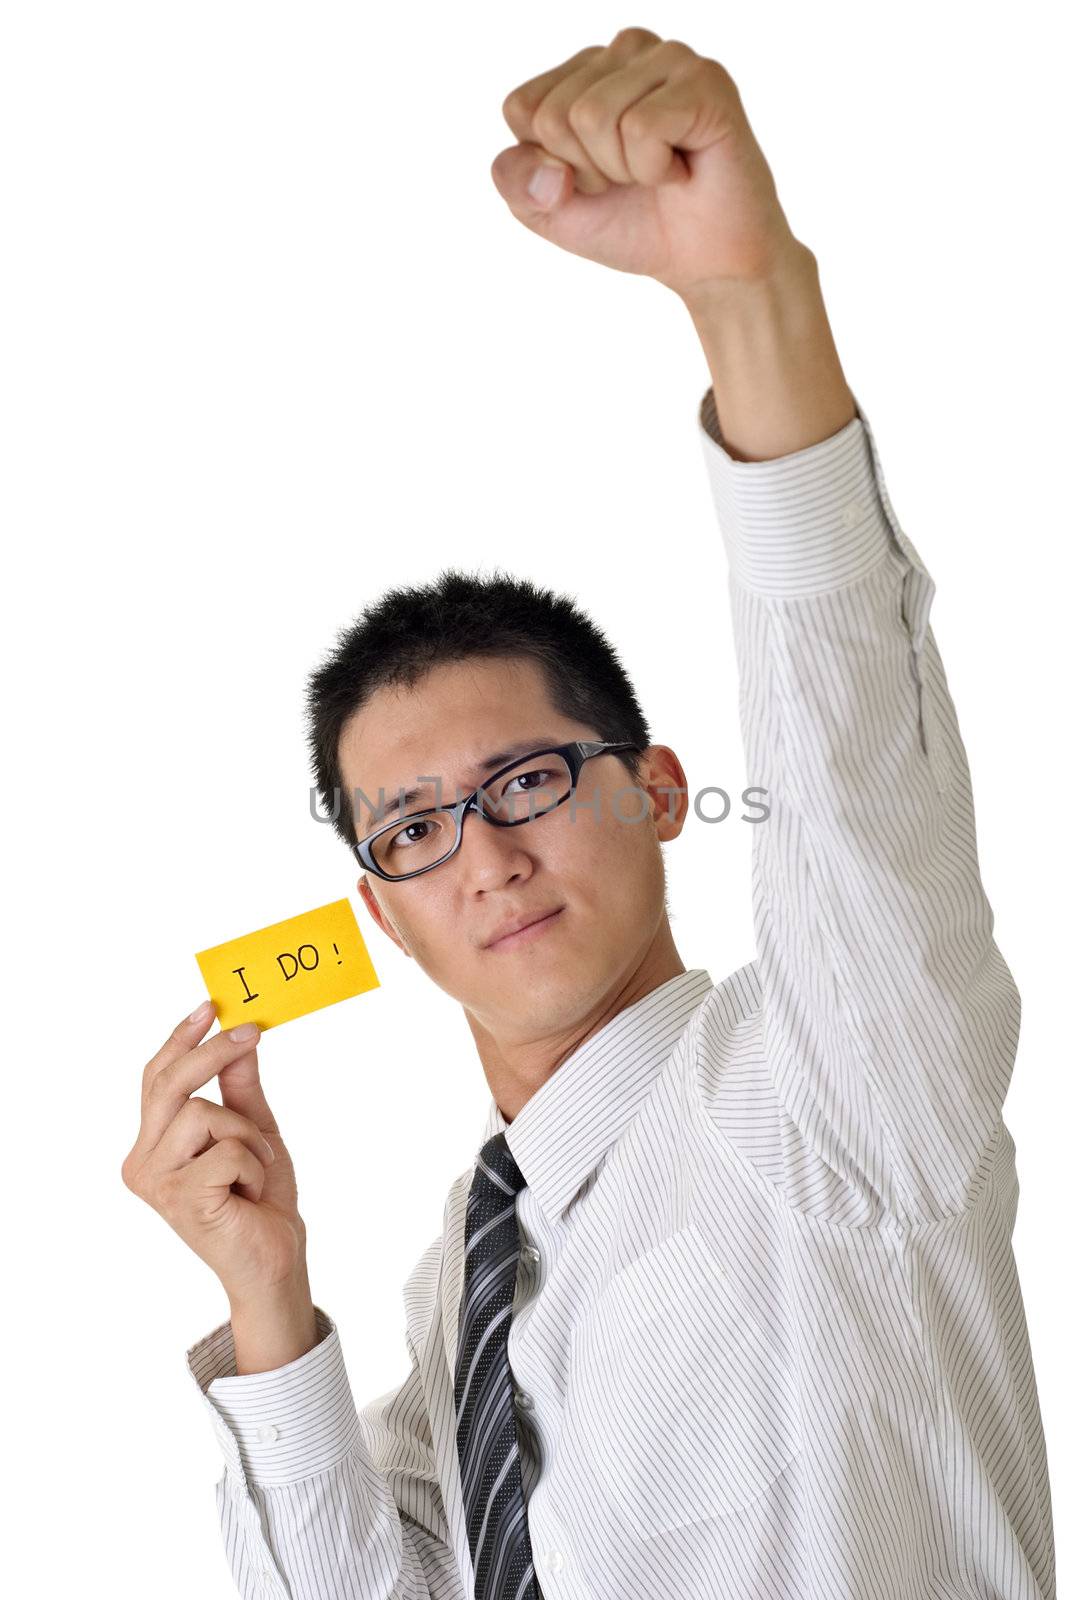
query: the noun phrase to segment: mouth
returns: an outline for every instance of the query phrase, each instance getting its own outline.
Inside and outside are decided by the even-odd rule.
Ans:
[[[565,908],[561,907],[537,919],[518,930],[491,942],[485,948],[498,951],[515,948],[522,944],[533,941],[556,924]]]

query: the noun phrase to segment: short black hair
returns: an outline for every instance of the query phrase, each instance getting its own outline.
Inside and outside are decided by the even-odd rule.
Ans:
[[[496,567],[488,576],[449,567],[425,585],[389,588],[338,635],[336,644],[309,677],[306,694],[307,735],[317,791],[337,834],[353,851],[357,840],[351,804],[345,804],[338,745],[345,722],[385,686],[410,687],[435,666],[475,657],[532,660],[541,668],[551,705],[557,712],[590,728],[595,739],[628,741],[639,749],[619,753],[633,779],[639,778],[642,753],[650,747],[650,730],[630,680],[612,644],[570,596],[551,591]]]

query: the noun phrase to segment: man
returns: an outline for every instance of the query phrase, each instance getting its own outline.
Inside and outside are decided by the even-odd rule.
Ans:
[[[1045,1447],[1011,1242],[1017,1199],[1014,1146],[1001,1116],[1018,1038],[1018,993],[996,946],[976,858],[970,778],[929,617],[934,584],[891,509],[869,423],[846,384],[824,310],[815,257],[791,232],[731,77],[681,43],[632,27],[515,89],[502,108],[516,141],[491,172],[513,216],[557,246],[664,283],[688,308],[711,370],[699,434],[728,551],[749,778],[770,805],[754,832],[756,960],[718,983],[682,962],[667,924],[662,849],[684,826],[688,784],[672,750],[652,744],[627,678],[600,633],[567,603],[518,581],[447,574],[428,589],[390,593],[343,640],[310,682],[310,734],[320,790],[355,796],[336,821],[364,868],[358,891],[379,927],[464,1007],[493,1098],[478,1156],[448,1193],[442,1231],[405,1282],[409,1376],[357,1416],[334,1322],[311,1301],[292,1165],[258,1080],[254,1029],[209,1037],[210,1004],[179,1025],[145,1070],[142,1128],[123,1175],[219,1274],[232,1316],[188,1353],[227,1459],[217,1504],[234,1579],[246,1597],[724,1597],[730,1600],[1040,1600],[1055,1593]],[[219,1076],[222,1106],[194,1093]],[[365,812],[358,795],[397,797]]]

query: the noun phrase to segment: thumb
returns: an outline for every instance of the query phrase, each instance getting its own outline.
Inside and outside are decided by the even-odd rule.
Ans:
[[[218,1077],[223,1105],[249,1118],[266,1134],[279,1133],[278,1126],[268,1105],[260,1079],[257,1053],[255,1049],[231,1062],[219,1072]]]
[[[492,164],[491,174],[496,187],[516,217],[523,222],[537,224],[571,197],[574,192],[574,172],[569,164],[549,155],[536,143],[522,143],[501,151]]]

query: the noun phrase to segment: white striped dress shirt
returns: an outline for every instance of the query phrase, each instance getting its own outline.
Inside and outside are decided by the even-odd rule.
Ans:
[[[822,443],[768,462],[738,463],[725,450],[710,389],[699,406],[700,441],[728,554],[748,781],[769,791],[770,818],[754,825],[755,959],[716,984],[698,967],[676,976],[616,1016],[575,1051],[507,1124],[493,1101],[480,1143],[502,1128],[527,1182],[516,1205],[521,1248],[509,1348],[535,1572],[545,1600],[1054,1600],[1054,1550],[1045,1443],[1011,1238],[1018,1197],[1014,1144],[1001,1116],[1017,1044],[1020,997],[998,949],[978,869],[969,771],[929,618],[934,583],[895,517],[864,411]],[[409,1372],[399,1387],[356,1410],[335,1324],[317,1307],[322,1342],[298,1360],[267,1374],[236,1376],[229,1323],[187,1352],[226,1457],[216,1501],[232,1575],[246,1600],[472,1600],[473,1582],[459,1482],[453,1390],[470,1165],[448,1192],[441,1231],[404,1283]]]

